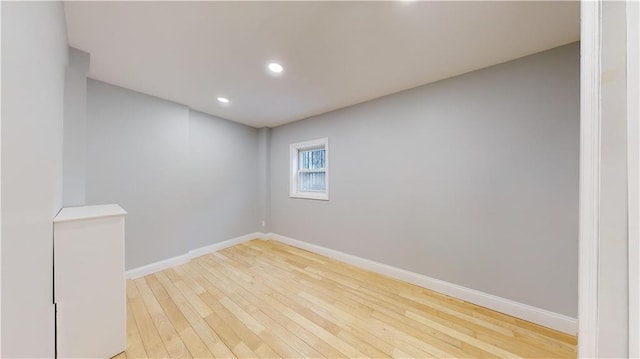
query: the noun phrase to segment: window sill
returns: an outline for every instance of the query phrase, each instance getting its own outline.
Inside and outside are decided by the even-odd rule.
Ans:
[[[290,198],[310,199],[317,200],[322,200],[327,201],[329,200],[328,195],[329,194],[323,193],[316,194],[312,193],[290,193]]]

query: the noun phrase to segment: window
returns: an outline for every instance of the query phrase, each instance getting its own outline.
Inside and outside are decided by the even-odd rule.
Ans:
[[[290,197],[313,199],[328,200],[328,182],[329,178],[328,163],[328,139],[325,138],[316,140],[298,143],[290,145]]]

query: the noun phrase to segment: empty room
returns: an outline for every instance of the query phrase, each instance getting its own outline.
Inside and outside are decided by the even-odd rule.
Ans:
[[[1,2],[1,230],[0,357],[13,358],[639,358],[640,127],[638,123],[639,3],[632,1],[286,1],[135,2],[123,1]]]

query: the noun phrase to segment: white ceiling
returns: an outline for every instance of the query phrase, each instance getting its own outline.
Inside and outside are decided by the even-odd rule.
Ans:
[[[91,53],[90,77],[187,105],[194,109],[256,127],[272,127],[502,62],[579,40],[579,2],[332,2],[65,2],[70,46]],[[285,72],[277,78],[266,73],[265,67],[270,60],[284,64]],[[215,100],[219,96],[231,98],[231,105],[223,106]]]

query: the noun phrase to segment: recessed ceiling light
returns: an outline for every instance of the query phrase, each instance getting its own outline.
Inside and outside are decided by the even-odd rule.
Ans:
[[[281,73],[283,70],[283,66],[277,63],[269,63],[268,66],[268,68],[271,72],[276,73]]]
[[[227,98],[223,97],[217,97],[217,101],[220,103],[227,104],[231,101]]]

